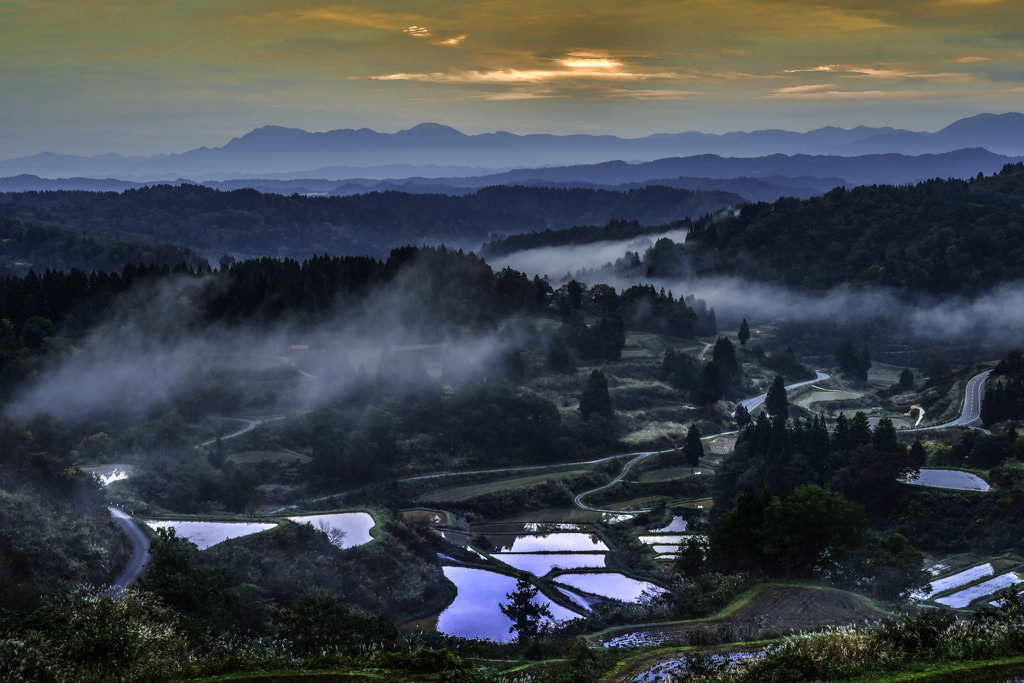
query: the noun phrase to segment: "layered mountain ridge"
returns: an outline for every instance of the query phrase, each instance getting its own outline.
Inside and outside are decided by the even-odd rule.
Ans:
[[[622,138],[609,135],[512,134],[504,131],[471,135],[438,123],[425,123],[394,133],[382,133],[364,128],[313,132],[278,126],[265,126],[233,139],[220,148],[202,147],[178,154],[131,157],[109,154],[92,157],[45,153],[0,162],[0,176],[32,174],[48,178],[82,177],[145,180],[191,177],[213,180],[270,175],[278,178],[297,173],[313,177],[351,178],[360,176],[358,169],[396,165],[404,167],[405,177],[418,174],[415,167],[430,166],[434,177],[483,175],[498,170],[601,163],[610,161],[643,162],[670,157],[686,157],[709,154],[727,157],[752,157],[772,155],[822,155],[847,157],[886,153],[913,155],[938,154],[966,148],[979,148],[1005,156],[1024,156],[1024,113],[982,114],[961,120],[933,133],[860,126],[850,129],[825,127],[803,133],[775,129],[721,134],[690,132],[657,134],[638,138]],[[377,177],[401,177],[396,172]]]

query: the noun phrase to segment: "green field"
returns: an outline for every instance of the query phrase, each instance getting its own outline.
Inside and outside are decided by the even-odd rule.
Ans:
[[[699,467],[692,470],[687,466],[682,467],[664,468],[646,472],[641,475],[638,480],[641,483],[653,483],[685,478],[692,476],[703,474],[710,474],[710,471],[706,468]]]
[[[538,485],[567,478],[575,475],[588,473],[589,469],[577,469],[562,472],[548,473],[505,479],[484,483],[454,487],[424,494],[417,498],[417,502],[433,501],[442,502],[463,500],[494,492]]]
[[[855,400],[864,397],[863,393],[847,391],[811,391],[795,400],[796,404],[802,407],[808,407],[813,403],[833,401]]]
[[[289,463],[312,462],[312,457],[289,451],[248,451],[229,455],[227,459],[236,464],[248,464],[262,462],[273,462],[289,464]]]

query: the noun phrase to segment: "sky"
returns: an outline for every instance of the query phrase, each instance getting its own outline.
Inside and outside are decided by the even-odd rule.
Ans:
[[[1024,110],[1024,17],[1019,0],[509,0],[359,0],[332,3],[301,0],[0,0],[0,160],[41,152],[145,155],[219,145],[263,125],[281,125],[315,131],[367,127],[388,133],[431,120],[470,133],[497,131],[612,134],[627,137],[693,130],[716,133],[774,128],[803,131],[823,126],[887,126],[933,132],[964,116]]]

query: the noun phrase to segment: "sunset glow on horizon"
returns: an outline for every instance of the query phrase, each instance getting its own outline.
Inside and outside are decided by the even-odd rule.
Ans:
[[[935,130],[967,115],[1024,110],[1024,15],[1011,0],[790,0],[565,0],[547,2],[400,0],[392,3],[241,0],[210,2],[0,0],[0,89],[0,159],[46,151],[78,154],[178,152],[203,145],[218,146],[259,126],[271,124],[315,130],[368,127],[389,132],[433,120],[469,133],[495,131],[612,134],[632,138],[659,132],[788,129],[866,125]]]

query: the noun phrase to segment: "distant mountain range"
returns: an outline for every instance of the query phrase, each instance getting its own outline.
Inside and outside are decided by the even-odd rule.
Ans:
[[[723,191],[737,194],[749,201],[772,201],[783,196],[808,198],[840,186],[910,184],[933,178],[968,178],[981,173],[989,175],[1020,159],[977,149],[965,149],[952,152],[911,156],[891,153],[854,156],[771,155],[753,158],[730,158],[713,155],[671,158],[632,164],[617,160],[595,164],[514,170],[493,174],[470,176],[393,178],[384,180],[353,178],[342,181],[321,178],[275,179],[271,178],[194,181],[177,180],[161,182],[168,185],[198,184],[221,190],[249,188],[268,193],[343,196],[373,192],[397,191],[415,194],[465,195],[485,187],[502,185],[627,190],[655,185],[698,191]],[[143,187],[146,183],[114,179],[73,178],[52,180],[24,174],[0,179],[0,193],[54,190],[121,191]]]
[[[343,129],[319,133],[275,126],[257,129],[218,148],[203,147],[179,154],[132,157],[111,154],[87,157],[46,153],[0,162],[0,176],[31,174],[48,178],[82,177],[151,180],[188,177],[209,180],[262,177],[293,179],[300,177],[340,180],[356,177],[395,178],[414,176],[473,176],[520,167],[532,168],[597,163],[612,161],[642,162],[673,157],[716,155],[727,157],[754,157],[779,154],[798,155],[857,156],[894,153],[908,155],[936,154],[975,147],[1008,156],[1024,156],[1024,113],[980,114],[958,121],[935,133],[859,126],[848,130],[829,126],[805,133],[776,130],[714,134],[687,132],[628,139],[611,136],[492,133],[469,135],[436,123],[426,123],[392,134],[365,129]]]

